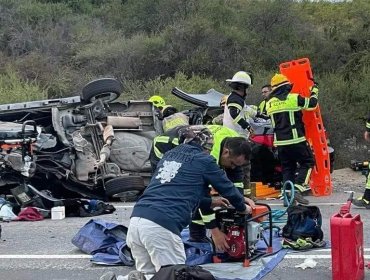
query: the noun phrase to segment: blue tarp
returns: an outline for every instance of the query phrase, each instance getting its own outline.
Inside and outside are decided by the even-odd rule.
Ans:
[[[219,280],[257,280],[261,279],[276,267],[283,259],[288,250],[284,250],[281,247],[281,237],[274,233],[272,246],[273,248],[273,254],[251,262],[251,267],[243,267],[241,262],[225,263],[211,263],[213,254],[211,246],[209,243],[196,243],[187,241],[189,236],[188,229],[187,229],[182,232],[182,239],[185,245],[187,259],[186,264],[193,265],[199,265],[208,270]],[[257,249],[264,253],[267,247],[264,241],[260,240],[257,244]],[[268,240],[268,231],[265,231],[264,235]],[[189,247],[194,245],[194,248]]]
[[[73,238],[72,243],[82,251],[88,254],[93,255],[91,261],[98,264],[113,265],[124,264],[122,265],[132,266],[134,265],[134,261],[126,244],[127,229],[125,226],[107,222],[99,219],[92,219],[86,224],[85,224]]]

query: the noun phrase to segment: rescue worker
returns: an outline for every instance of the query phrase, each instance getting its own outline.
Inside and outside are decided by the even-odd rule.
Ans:
[[[274,144],[277,148],[282,167],[283,182],[289,180],[293,182],[296,190],[295,195],[296,201],[302,204],[309,204],[309,201],[302,196],[303,193],[310,190],[309,186],[309,182],[311,171],[314,165],[314,158],[310,146],[306,140],[305,135],[305,129],[302,117],[302,110],[311,110],[315,109],[318,103],[318,89],[316,85],[311,88],[311,96],[308,98],[303,97],[296,93],[291,92],[292,86],[287,77],[281,74],[275,74],[271,80],[272,91],[269,99],[266,103],[266,107],[267,113],[271,118],[274,129]],[[298,175],[296,177],[296,171],[298,171]],[[299,163],[299,168],[296,167]]]
[[[241,136],[247,139],[252,135],[252,137],[254,133],[253,129],[248,121],[248,119],[256,117],[257,113],[257,110],[251,106],[249,106],[245,103],[245,99],[247,95],[248,88],[252,86],[252,79],[251,75],[244,71],[238,71],[232,78],[226,80],[229,84],[232,90],[227,99],[226,104],[224,111],[223,125],[238,132]],[[244,188],[245,194],[251,197],[250,182],[250,174],[251,166],[249,162],[243,169],[244,175]]]
[[[189,124],[189,117],[184,114],[185,113],[178,112],[176,108],[171,105],[166,105],[162,108],[161,113],[161,115],[163,131],[166,132],[178,126],[190,125]]]
[[[164,154],[175,147],[183,141],[179,135],[183,129],[190,127],[192,128],[205,127],[211,131],[214,140],[214,144],[211,153],[222,170],[225,170],[227,176],[234,184],[241,194],[243,194],[243,173],[242,166],[249,160],[250,146],[246,139],[239,136],[239,134],[231,129],[217,125],[208,125],[204,126],[198,126],[178,127],[154,139],[153,146],[151,151],[150,160],[153,170],[155,170],[157,164]],[[200,211],[196,211],[193,217],[193,220],[189,227],[190,235],[190,241],[199,242],[206,242],[206,228],[211,230],[212,236],[216,245],[223,249],[222,244],[226,243],[225,235],[218,229],[215,219],[215,215],[212,209],[216,206],[222,206],[224,200],[213,200],[208,196],[200,206]],[[254,207],[253,200],[247,199],[248,203]],[[211,207],[212,202],[214,207]]]
[[[259,104],[258,109],[259,113],[265,115],[267,114],[266,109],[266,103],[268,99],[271,92],[271,85],[269,84],[267,84],[263,86],[262,85],[261,92],[263,99],[263,101]]]
[[[360,197],[357,199],[353,200],[353,204],[358,207],[365,207],[366,209],[370,209],[370,171],[367,177],[365,191],[362,197]],[[370,142],[370,111],[366,122],[366,129],[364,135],[364,139],[369,142]],[[370,166],[369,164],[369,168],[370,170]]]
[[[148,186],[133,208],[127,235],[127,244],[131,250],[137,271],[130,272],[128,279],[145,279],[144,274],[149,278],[162,267],[167,265],[184,264],[185,260],[184,246],[180,236],[181,231],[190,223],[191,214],[204,196],[208,193],[208,186],[211,185],[239,211],[243,214],[249,214],[252,210],[250,206],[246,205],[243,197],[226,176],[224,171],[220,169],[215,160],[209,153],[213,144],[211,133],[205,128],[198,131],[190,131],[185,137],[184,143],[178,146],[165,154],[160,162]]]
[[[224,113],[217,115],[212,121],[212,124],[219,125],[223,125],[223,123]],[[228,97],[227,95],[223,95],[220,102],[220,107],[224,112],[225,104],[226,106],[227,97]]]
[[[249,73],[243,71],[239,71],[234,75],[232,79],[228,79],[225,81],[229,82],[229,85],[232,89],[232,91],[228,97],[226,103],[224,110],[224,114],[223,125],[236,131],[242,136],[248,138],[250,133],[254,134],[251,126],[248,121],[248,117],[255,117],[257,112],[257,111],[252,108],[245,103],[245,99],[247,95],[248,88],[252,85],[252,79]]]
[[[154,107],[158,109],[160,112],[166,104],[164,99],[160,96],[158,95],[154,95],[150,97],[148,101],[152,103]]]

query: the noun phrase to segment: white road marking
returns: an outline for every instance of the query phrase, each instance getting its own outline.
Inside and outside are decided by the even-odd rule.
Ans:
[[[0,259],[89,259],[93,256],[89,255],[0,255]]]
[[[93,256],[85,254],[75,255],[48,255],[44,254],[42,255],[0,255],[0,259],[89,259]],[[321,259],[330,259],[332,255],[328,254],[305,254],[291,253],[287,253],[284,258],[287,259],[304,259],[308,258]],[[331,249],[318,249],[320,250],[315,250],[315,252],[326,252],[330,253]],[[370,248],[364,248],[365,253],[366,252],[370,252]],[[365,260],[366,259],[370,259],[370,255],[364,255]]]
[[[285,255],[284,259],[305,259],[309,258],[316,259],[331,259],[331,255],[313,255],[295,254],[289,254]],[[365,260],[366,259],[370,259],[370,255],[364,255]]]
[[[331,202],[325,203],[315,203],[311,202],[316,206],[330,206],[339,205],[343,205],[346,203],[329,203]],[[114,207],[119,208],[132,208],[135,206],[133,205],[114,205]],[[267,203],[271,206],[283,206],[283,203]]]
[[[331,202],[325,203],[321,203],[309,202],[313,205],[318,206],[327,206],[342,205],[347,204],[345,203],[337,203]],[[267,203],[271,206],[283,206],[283,203]]]
[[[313,251],[318,252],[331,252],[331,249],[316,249]],[[366,252],[369,252],[370,250],[370,248],[364,248],[365,253]]]

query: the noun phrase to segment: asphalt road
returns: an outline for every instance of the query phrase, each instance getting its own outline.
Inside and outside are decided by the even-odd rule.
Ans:
[[[47,220],[36,222],[19,222],[1,223],[2,229],[2,236],[0,242],[0,279],[19,280],[60,280],[69,279],[92,280],[98,279],[105,271],[114,271],[120,275],[125,275],[133,268],[121,266],[109,267],[92,264],[89,260],[90,256],[83,254],[71,243],[71,239],[84,224],[88,222],[91,218],[67,218],[63,220]],[[287,255],[285,259],[268,275],[263,279],[270,280],[276,279],[295,280],[331,279],[331,266],[330,249],[320,251],[308,252]],[[331,216],[339,210],[341,203],[345,202],[348,195],[345,191],[353,190],[359,193],[363,191],[362,183],[364,179],[357,173],[350,171],[346,171],[336,175],[334,182],[335,191],[330,197],[309,197],[311,204],[320,206],[323,217],[323,229],[326,240],[330,239],[329,220]],[[117,208],[115,213],[98,217],[105,220],[126,225],[127,226],[133,203],[114,203]],[[370,210],[352,208],[352,214],[360,214],[364,224],[365,256],[368,263],[370,260],[370,240],[368,232],[370,231]],[[303,262],[307,256],[312,256],[317,263],[316,268],[303,270],[294,266]],[[281,201],[269,201],[273,209],[281,208]],[[370,279],[370,270],[366,269],[366,279]]]

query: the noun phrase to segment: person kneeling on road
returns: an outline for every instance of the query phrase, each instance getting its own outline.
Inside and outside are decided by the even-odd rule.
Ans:
[[[195,131],[206,128],[210,130],[214,140],[214,144],[211,151],[211,155],[215,158],[219,167],[225,171],[227,177],[233,182],[236,189],[242,194],[244,193],[243,174],[242,166],[249,162],[251,151],[250,143],[244,137],[240,137],[238,133],[231,129],[218,125],[198,125],[196,126],[184,126],[173,129],[155,138],[153,142],[150,159],[153,171],[155,170],[159,161],[165,153],[172,149],[184,141],[183,136],[181,136],[182,132],[188,129]],[[206,229],[211,230],[212,239],[217,249],[223,251],[228,248],[225,235],[217,226],[214,213],[213,208],[227,205],[228,201],[221,197],[211,197],[207,192],[207,196],[202,199],[198,211],[195,211],[191,224],[189,226],[189,241],[196,242],[209,242],[206,233]],[[244,198],[250,206],[254,207],[254,203],[252,199]]]
[[[213,144],[212,135],[207,128],[195,133],[188,129],[184,143],[168,152],[164,155],[152,177],[149,185],[135,205],[131,217],[127,237],[127,243],[130,248],[135,261],[137,272],[130,272],[135,277],[130,279],[144,279],[145,274],[148,279],[164,265],[185,264],[185,250],[179,233],[191,222],[192,212],[196,209],[200,201],[208,192],[208,186],[211,185],[236,208],[236,210],[244,214],[251,214],[251,207],[245,204],[244,198],[237,190],[216,163],[215,159],[209,154]]]

